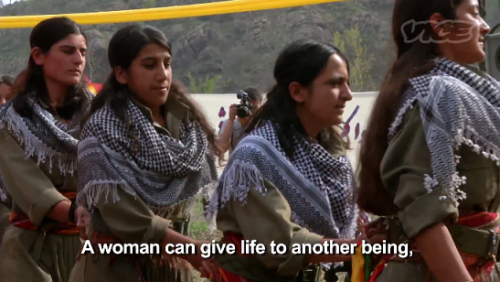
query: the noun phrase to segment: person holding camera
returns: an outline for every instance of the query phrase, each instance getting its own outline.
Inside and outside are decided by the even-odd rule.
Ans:
[[[245,89],[238,91],[237,98],[240,99],[240,104],[231,104],[229,112],[229,120],[224,121],[219,134],[220,149],[223,153],[229,151],[230,155],[244,135],[244,131],[252,114],[256,112],[261,107],[263,99],[263,93],[254,87],[249,87]]]

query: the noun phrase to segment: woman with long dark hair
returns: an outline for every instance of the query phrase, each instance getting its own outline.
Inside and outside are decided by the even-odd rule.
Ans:
[[[358,203],[362,209],[387,218],[391,243],[410,243],[414,255],[406,260],[393,255],[385,258],[388,262],[376,281],[499,281],[500,277],[495,262],[499,242],[498,227],[500,196],[500,176],[498,167],[500,154],[500,85],[491,77],[469,66],[484,61],[483,41],[490,29],[479,14],[478,0],[397,0],[393,12],[393,38],[397,47],[397,58],[389,72],[374,105],[360,153],[360,193]]]
[[[112,73],[100,92],[93,101],[88,119],[84,124],[78,152],[78,177],[79,181],[78,202],[91,212],[90,221],[86,222],[88,236],[97,254],[86,253],[78,260],[70,281],[192,281],[186,261],[201,271],[204,260],[201,256],[200,247],[202,241],[187,237],[187,222],[192,204],[200,193],[209,192],[208,188],[214,185],[218,178],[214,155],[223,156],[215,145],[215,131],[209,124],[202,111],[179,82],[172,82],[172,46],[162,32],[150,26],[129,25],[116,32],[109,43],[108,58]],[[99,243],[155,243],[161,246],[159,254],[145,254],[113,255],[99,253]],[[196,247],[196,253],[176,256],[164,256],[164,249],[167,244],[189,244]]]
[[[4,186],[12,200],[12,210],[10,216],[10,225],[3,236],[0,251],[0,281],[54,281],[63,282],[68,280],[81,244],[79,236],[79,230],[75,224],[77,211],[74,201],[76,194],[76,172],[79,123],[88,108],[92,96],[81,82],[81,76],[84,71],[87,41],[80,27],[70,19],[63,17],[58,17],[42,21],[31,31],[30,42],[31,50],[27,69],[18,82],[20,91],[15,94],[15,98],[0,109],[0,165]]]
[[[209,206],[209,218],[216,221],[218,229],[225,233],[222,241],[240,244],[241,240],[256,241],[266,246],[266,252],[262,255],[241,254],[235,255],[217,255],[214,259],[220,268],[215,277],[216,281],[300,281],[314,281],[324,274],[321,263],[327,266],[334,262],[349,261],[350,256],[333,253],[326,255],[292,255],[293,244],[322,244],[331,240],[335,243],[356,243],[355,235],[358,214],[355,202],[355,181],[349,160],[346,155],[347,145],[341,137],[341,121],[346,103],[353,98],[348,84],[349,74],[348,61],[337,48],[329,44],[306,40],[290,43],[280,54],[275,64],[274,73],[276,84],[268,93],[266,102],[253,116],[246,131],[248,135],[242,139],[230,158]],[[282,255],[272,254],[270,245],[273,240],[275,244],[285,244],[288,251]]]

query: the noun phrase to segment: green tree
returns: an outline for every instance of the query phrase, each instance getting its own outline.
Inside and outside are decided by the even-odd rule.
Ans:
[[[156,0],[146,0],[144,1],[143,2],[142,7],[145,8],[155,8],[156,6]]]
[[[200,94],[210,94],[215,92],[217,86],[221,86],[219,87],[222,88],[231,80],[227,80],[220,85],[219,83],[222,77],[219,75],[210,76],[208,75],[206,76],[204,81],[200,78],[197,82],[196,80],[192,75],[190,71],[188,71],[187,75],[190,81],[190,83],[189,87],[191,92],[193,93]]]
[[[334,36],[333,44],[341,50],[345,54],[349,61],[350,65],[350,80],[349,78],[350,86],[352,91],[368,91],[373,90],[374,86],[373,80],[370,74],[370,72],[373,67],[374,58],[368,51],[366,45],[363,43],[361,33],[357,24],[355,27],[344,31],[342,33],[336,32]]]

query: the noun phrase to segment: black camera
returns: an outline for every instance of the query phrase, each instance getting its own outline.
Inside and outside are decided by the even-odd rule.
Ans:
[[[241,90],[240,89],[237,93],[237,98],[241,100],[241,103],[236,106],[237,110],[237,111],[236,115],[240,118],[244,118],[250,116],[252,112],[253,106],[249,97],[247,93]]]

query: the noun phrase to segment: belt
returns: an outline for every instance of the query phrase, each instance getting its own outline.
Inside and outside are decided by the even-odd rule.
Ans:
[[[447,226],[456,246],[459,251],[483,257],[490,257],[494,255],[498,257],[500,241],[500,234],[487,230],[482,230],[457,224]],[[388,218],[389,226],[389,240],[394,243],[402,243],[406,241],[406,236],[405,236],[400,222],[396,219],[392,219]]]
[[[463,226],[459,225],[452,225],[447,227],[448,228],[458,250],[483,257],[490,257],[494,255],[498,257],[499,248],[500,242],[500,235],[493,231],[476,229]]]
[[[9,221],[13,226],[24,229],[36,231],[39,230],[31,221],[28,215],[23,212],[19,211],[18,212],[12,211],[9,217]],[[75,224],[69,222],[67,223],[55,223],[55,225],[50,227],[45,230],[41,230],[49,234],[70,235],[80,234],[80,231]],[[74,199],[77,193],[73,192],[62,192],[62,194],[69,199]]]

